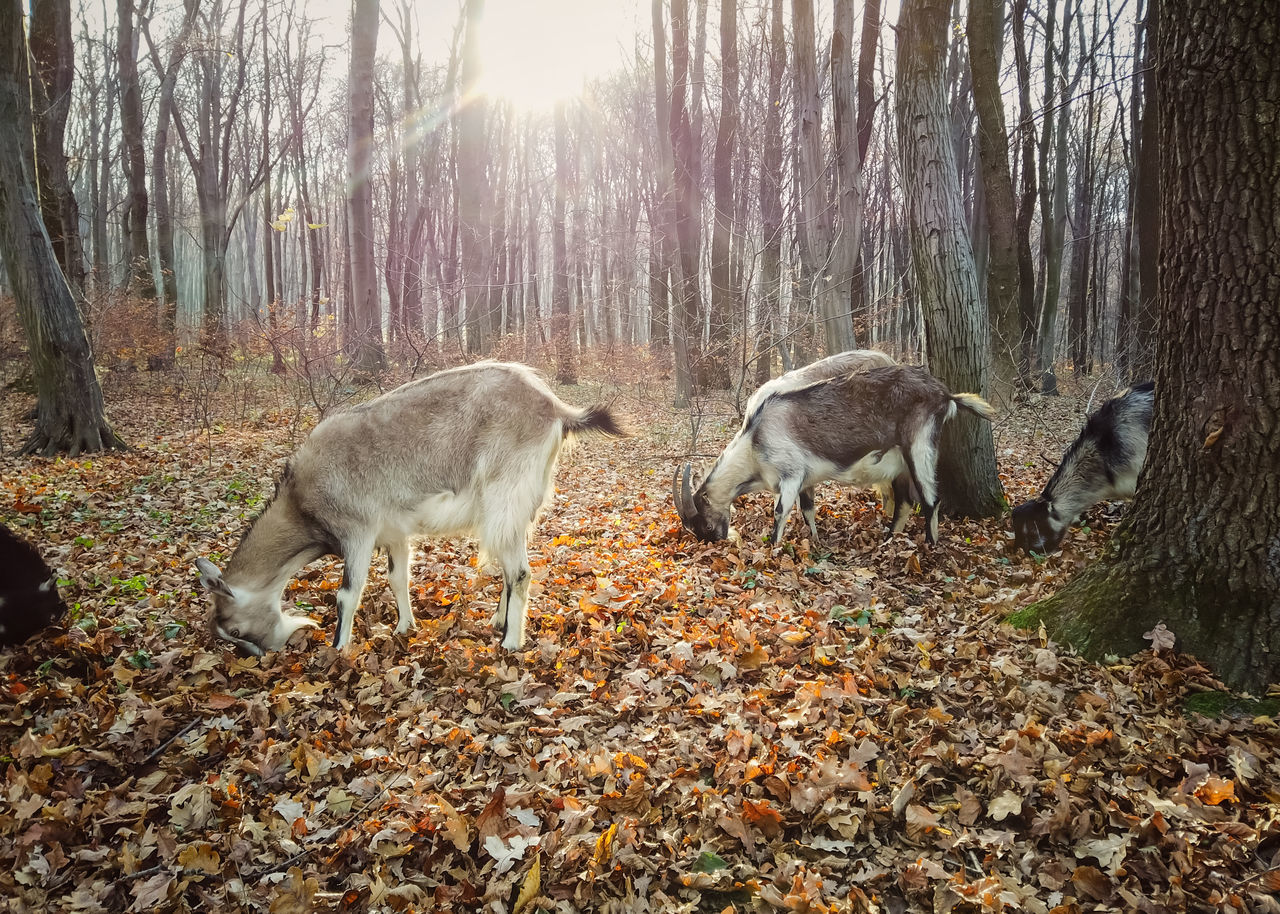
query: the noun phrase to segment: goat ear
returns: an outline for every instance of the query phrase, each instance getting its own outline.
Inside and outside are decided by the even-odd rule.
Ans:
[[[230,588],[223,579],[221,572],[214,564],[202,557],[196,559],[196,566],[200,573],[200,581],[205,590],[211,593],[220,595],[230,598],[234,596]]]

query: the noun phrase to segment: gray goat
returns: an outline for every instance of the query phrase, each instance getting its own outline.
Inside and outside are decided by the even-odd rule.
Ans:
[[[493,558],[502,567],[503,587],[494,621],[505,649],[516,650],[523,644],[530,577],[527,553],[527,533],[550,492],[561,443],[570,434],[593,431],[617,437],[624,434],[605,407],[578,408],[562,403],[532,369],[518,364],[483,362],[418,379],[320,423],[288,463],[273,501],[247,532],[223,573],[204,557],[197,560],[203,586],[214,596],[213,631],[254,655],[282,648],[294,632],[315,622],[282,612],[280,603],[285,585],[300,567],[324,555],[337,554],[345,563],[337,598],[338,620],[335,648],[346,648],[375,547],[387,549],[390,582],[398,609],[397,633],[408,631],[413,620],[408,591],[411,539],[418,536],[474,535],[482,556]]]
[[[766,396],[729,444],[694,492],[691,483],[691,467],[685,463],[682,480],[673,483],[673,496],[682,524],[704,542],[728,537],[731,505],[738,496],[758,490],[778,493],[772,542],[779,543],[789,514],[800,493],[827,480],[862,486],[892,484],[895,496],[894,533],[902,530],[909,515],[911,486],[918,494],[927,520],[926,537],[933,544],[938,536],[936,467],[938,439],[943,425],[960,407],[990,421],[995,412],[978,394],[952,394],[924,368],[895,365],[836,377]]]
[[[1015,547],[1030,552],[1045,553],[1059,548],[1068,527],[1093,505],[1108,499],[1128,499],[1134,494],[1147,451],[1149,429],[1154,399],[1154,382],[1144,382],[1127,389],[1109,400],[1088,417],[1083,431],[1068,448],[1054,473],[1039,496],[1015,508],[1012,513]]]

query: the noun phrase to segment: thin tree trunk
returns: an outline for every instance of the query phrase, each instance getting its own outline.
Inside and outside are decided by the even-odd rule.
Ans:
[[[57,259],[77,301],[83,302],[86,292],[86,275],[79,209],[68,174],[65,147],[65,126],[70,107],[75,69],[69,0],[33,0],[31,12],[29,45],[35,68],[31,85],[37,106],[35,139],[42,211]]]
[[[977,125],[979,168],[981,174],[988,248],[986,282],[988,312],[992,326],[992,379],[994,383],[1012,390],[1026,371],[1020,360],[1026,346],[1019,302],[1019,276],[1016,214],[1009,156],[1009,141],[999,78],[1003,28],[1004,0],[970,0],[967,22],[967,34]]]
[[[349,345],[356,370],[368,376],[381,371],[385,366],[377,270],[374,261],[374,234],[371,177],[371,158],[373,138],[373,75],[379,19],[379,0],[353,0],[350,75],[350,101],[348,203],[351,249],[351,267],[353,335]]]
[[[721,7],[720,38],[721,48],[721,95],[720,116],[714,152],[713,174],[714,182],[714,217],[710,264],[711,298],[709,351],[704,355],[708,364],[704,376],[709,387],[726,390],[729,384],[730,323],[737,308],[737,291],[732,284],[730,262],[735,200],[731,168],[738,124],[738,89],[737,8],[736,3],[722,2]]]
[[[761,384],[771,376],[772,350],[776,340],[776,328],[780,319],[782,267],[781,261],[782,243],[783,144],[782,105],[786,59],[785,36],[783,21],[783,0],[770,0],[768,100],[765,115],[762,159],[759,189],[762,231],[760,316],[756,336],[757,366],[756,381]]]
[[[701,207],[690,111],[692,87],[689,76],[688,8],[686,0],[672,0],[672,90],[669,125],[674,167],[673,182],[678,275],[674,329],[677,369],[676,406],[682,408],[690,405],[695,388],[694,369],[700,360],[696,354],[698,346],[695,330],[701,310],[699,270],[700,224],[698,217]]]
[[[152,268],[147,226],[148,211],[141,93],[137,76],[133,0],[117,0],[117,65],[121,106],[121,129],[124,147],[123,166],[128,189],[128,201],[125,213],[128,271],[128,286],[132,294],[147,302],[154,302],[157,292]]]
[[[553,287],[552,292],[552,336],[556,354],[557,381],[563,384],[576,384],[578,379],[576,354],[573,342],[572,309],[570,299],[570,282],[566,235],[566,193],[572,177],[570,169],[565,102],[559,102],[554,113],[556,178],[553,203],[552,234]]]

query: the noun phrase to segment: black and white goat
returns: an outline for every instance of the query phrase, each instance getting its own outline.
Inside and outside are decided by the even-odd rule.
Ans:
[[[214,596],[213,631],[254,655],[282,648],[297,629],[316,626],[312,620],[283,613],[280,603],[285,585],[300,567],[326,554],[338,554],[345,566],[337,599],[338,617],[335,647],[346,648],[374,550],[382,546],[388,553],[389,578],[398,609],[397,633],[408,631],[413,621],[408,590],[411,539],[418,536],[472,535],[482,553],[502,567],[503,587],[494,621],[505,649],[514,650],[523,645],[530,574],[526,547],[529,530],[551,491],[556,462],[565,437],[579,432],[624,435],[604,406],[578,409],[559,400],[531,368],[517,364],[482,362],[421,378],[321,422],[289,461],[273,501],[246,534],[223,573],[204,557],[197,560],[203,586]]]
[[[0,523],[0,645],[19,644],[57,620],[66,612],[66,607],[59,595],[55,576],[34,546]]]
[[[1015,508],[1012,513],[1015,547],[1030,552],[1045,553],[1059,548],[1068,527],[1093,505],[1107,499],[1128,499],[1134,494],[1147,451],[1148,435],[1154,400],[1154,387],[1152,381],[1136,385],[1111,398],[1087,418],[1084,429],[1064,454],[1056,470],[1039,496]]]
[[[738,496],[755,491],[777,492],[773,542],[779,543],[791,509],[799,496],[826,480],[861,486],[892,484],[895,498],[894,532],[902,531],[910,514],[912,486],[919,496],[927,522],[926,539],[936,543],[938,533],[937,450],[941,427],[960,407],[990,421],[995,412],[978,394],[952,394],[924,368],[894,365],[827,379],[767,396],[729,444],[694,492],[691,483],[691,467],[686,463],[679,483],[673,482],[673,497],[683,525],[702,541],[722,540],[728,536],[731,504]],[[810,493],[806,517],[812,526],[812,497]]]

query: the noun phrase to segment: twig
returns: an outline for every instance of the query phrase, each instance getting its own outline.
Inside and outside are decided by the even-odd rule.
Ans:
[[[197,724],[202,722],[203,718],[198,716],[192,720],[180,730],[171,736],[158,746],[141,761],[138,765],[144,765],[148,764],[165,751],[171,744],[194,728]]]
[[[249,875],[247,880],[242,877],[242,881],[251,880],[256,881],[273,872],[282,871],[310,855],[319,845],[314,843],[310,846],[305,847],[284,861],[271,865]],[[405,772],[402,768],[384,785],[359,809],[351,813],[336,829],[340,833],[372,806],[374,802],[390,790],[404,776]]]

